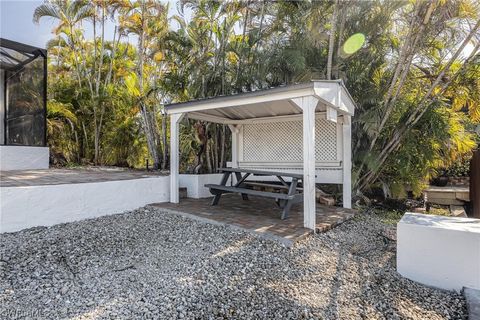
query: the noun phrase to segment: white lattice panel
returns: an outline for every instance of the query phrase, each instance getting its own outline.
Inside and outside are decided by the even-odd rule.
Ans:
[[[286,121],[284,122],[276,122],[248,124],[244,125],[243,138],[243,161],[248,162],[274,162],[278,163],[291,162],[303,162],[303,138],[302,121]],[[338,161],[342,159],[337,159],[337,131],[336,124],[321,118],[317,118],[315,122],[316,139],[315,144],[315,156],[317,162],[328,161]]]

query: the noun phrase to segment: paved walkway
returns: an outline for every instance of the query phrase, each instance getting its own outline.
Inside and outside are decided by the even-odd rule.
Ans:
[[[47,185],[70,184],[96,182],[100,182],[120,180],[126,180],[151,177],[161,175],[159,172],[153,172],[118,168],[98,167],[93,168],[63,169],[55,169],[18,171],[0,171],[0,187],[13,187],[28,186]]]
[[[288,219],[280,220],[281,211],[277,206],[273,199],[268,199],[250,196],[248,201],[242,200],[241,196],[235,194],[223,195],[218,206],[210,206],[211,198],[199,199],[191,199],[189,198],[181,199],[179,204],[165,203],[154,204],[154,206],[195,216],[201,218],[209,219],[220,223],[232,225],[261,234],[268,236],[279,237],[291,242],[299,241],[311,233],[312,231],[303,227],[303,206],[299,204],[293,206]],[[317,232],[324,232],[349,219],[353,218],[356,211],[339,207],[327,206],[317,204],[316,227]]]

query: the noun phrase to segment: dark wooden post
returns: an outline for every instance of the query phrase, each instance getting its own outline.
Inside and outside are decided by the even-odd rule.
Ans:
[[[470,165],[470,199],[472,203],[473,210],[472,217],[480,219],[480,150],[477,150],[473,155]]]

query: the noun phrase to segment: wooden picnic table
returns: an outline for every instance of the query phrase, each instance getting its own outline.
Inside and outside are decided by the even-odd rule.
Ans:
[[[270,171],[256,170],[237,168],[222,168],[218,170],[223,173],[223,175],[220,184],[206,184],[205,187],[209,188],[211,193],[214,195],[211,205],[217,205],[219,202],[222,195],[226,193],[241,193],[243,200],[248,200],[248,195],[258,196],[275,199],[276,203],[282,210],[281,220],[287,218],[292,205],[303,201],[303,195],[297,187],[299,181],[303,180],[303,175],[292,173]],[[257,176],[272,176],[277,178],[281,184],[279,187],[289,190],[286,193],[280,193],[255,190],[248,188],[248,182],[245,181],[250,175]],[[228,179],[233,175],[234,173],[237,181],[235,185],[227,186]],[[283,177],[291,178],[291,182],[287,182]]]

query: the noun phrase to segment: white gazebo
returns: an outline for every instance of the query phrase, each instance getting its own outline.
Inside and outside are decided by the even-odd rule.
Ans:
[[[171,120],[171,177],[171,203],[179,203],[179,123],[184,117],[228,125],[232,133],[232,156],[231,167],[279,171],[303,174],[304,227],[315,229],[315,183],[338,184],[343,185],[343,206],[351,209],[351,119],[354,114],[355,104],[341,80],[316,80],[308,83],[283,86],[269,89],[167,105],[166,110]]]

